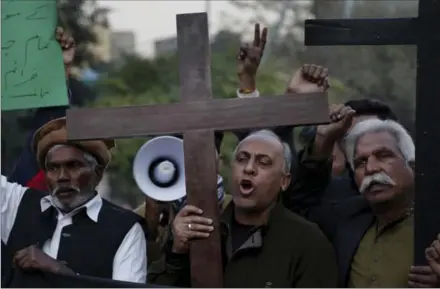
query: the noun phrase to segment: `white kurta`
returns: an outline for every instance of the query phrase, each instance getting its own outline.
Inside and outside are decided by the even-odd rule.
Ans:
[[[132,282],[145,283],[147,274],[147,244],[144,232],[140,224],[136,223],[129,231],[123,240],[114,257],[112,279],[123,281]],[[6,245],[13,227],[20,203],[24,194],[28,188],[15,183],[10,183],[2,174],[1,179],[1,238]],[[52,238],[46,241],[43,247],[44,252],[53,258],[57,258],[62,229],[66,226],[72,224],[72,216],[76,214],[80,208],[67,214],[62,214],[58,209],[57,225]],[[102,206],[102,198],[98,195],[81,207],[86,207],[87,214],[90,219],[97,222],[99,213]],[[41,199],[41,208],[42,212],[53,206],[50,195]]]

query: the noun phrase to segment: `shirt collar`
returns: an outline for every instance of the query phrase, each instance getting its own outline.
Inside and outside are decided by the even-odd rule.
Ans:
[[[67,214],[64,215],[68,216],[72,216],[76,214],[77,212],[83,208],[86,208],[86,212],[89,218],[95,222],[97,222],[99,213],[102,206],[102,198],[97,194],[93,198],[83,205],[82,206],[75,209],[71,212]],[[42,213],[52,206],[53,207],[61,214],[62,214],[59,210],[54,204],[52,200],[52,196],[49,195],[44,197],[40,200],[41,209]]]

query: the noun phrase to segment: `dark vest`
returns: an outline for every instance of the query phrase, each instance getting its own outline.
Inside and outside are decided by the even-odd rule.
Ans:
[[[96,223],[87,216],[85,209],[77,213],[72,219],[72,224],[64,227],[62,231],[57,259],[75,272],[84,275],[106,278],[112,278],[114,256],[127,233],[133,226],[138,221],[145,230],[143,219],[134,213],[114,205],[103,199],[103,203]],[[31,245],[36,245],[41,248],[47,239],[51,238],[55,230],[57,222],[57,210],[52,207],[41,213],[41,200],[46,194],[29,188],[24,195],[18,209],[16,219],[7,244],[7,249],[13,255],[18,251]],[[21,281],[13,275],[20,275],[10,272],[11,283],[3,281],[13,287],[19,287]],[[2,263],[12,263],[11,259],[5,262],[2,258]]]

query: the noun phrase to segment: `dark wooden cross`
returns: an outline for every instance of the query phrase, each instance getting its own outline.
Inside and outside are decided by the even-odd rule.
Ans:
[[[361,19],[307,20],[305,24],[305,44],[310,46],[343,45],[417,45],[416,129],[416,178],[415,201],[415,256],[414,261],[416,265],[426,264],[424,251],[440,231],[440,152],[438,148],[440,140],[440,130],[437,123],[440,112],[440,35],[438,31],[440,27],[440,0],[419,0],[419,15],[415,18],[377,19]]]
[[[240,99],[218,100],[212,99],[210,67],[210,48],[206,13],[177,15],[177,29],[181,102],[162,105],[134,106],[128,107],[68,109],[67,114],[67,130],[69,140],[79,140],[123,138],[179,133],[183,132],[185,161],[186,187],[189,203],[203,209],[204,215],[214,219],[215,226],[218,228],[217,182],[215,164],[214,130],[231,130],[245,128],[259,128],[289,125],[304,125],[328,123],[328,104],[326,94],[322,93],[313,94],[283,95],[275,97],[261,97],[254,99]],[[190,249],[192,287],[222,287],[222,267],[220,245],[220,236],[217,229],[209,239],[194,241]]]

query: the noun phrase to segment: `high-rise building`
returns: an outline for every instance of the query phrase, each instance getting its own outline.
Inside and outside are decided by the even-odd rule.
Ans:
[[[166,38],[159,40],[155,41],[154,46],[155,44],[155,56],[163,55],[166,54],[175,53],[177,49],[177,38],[175,37],[168,37],[170,38]]]
[[[112,32],[111,37],[111,56],[112,60],[119,60],[123,55],[128,54],[134,54],[136,49],[135,40],[135,36],[134,32],[130,31],[115,31],[117,32]]]
[[[91,6],[90,9],[94,9],[92,16],[92,23],[91,29],[97,40],[93,43],[89,43],[88,47],[89,51],[93,54],[96,62],[100,63],[108,63],[111,57],[110,52],[111,46],[110,39],[111,31],[109,27],[108,19],[108,15],[109,11],[107,8],[98,8]],[[93,5],[93,3],[87,5]]]
[[[110,39],[111,33],[110,29],[104,26],[100,25],[95,25],[92,27],[92,31],[96,36],[96,43],[89,43],[89,49],[93,54],[96,60],[101,63],[108,63],[111,58],[111,46]]]

